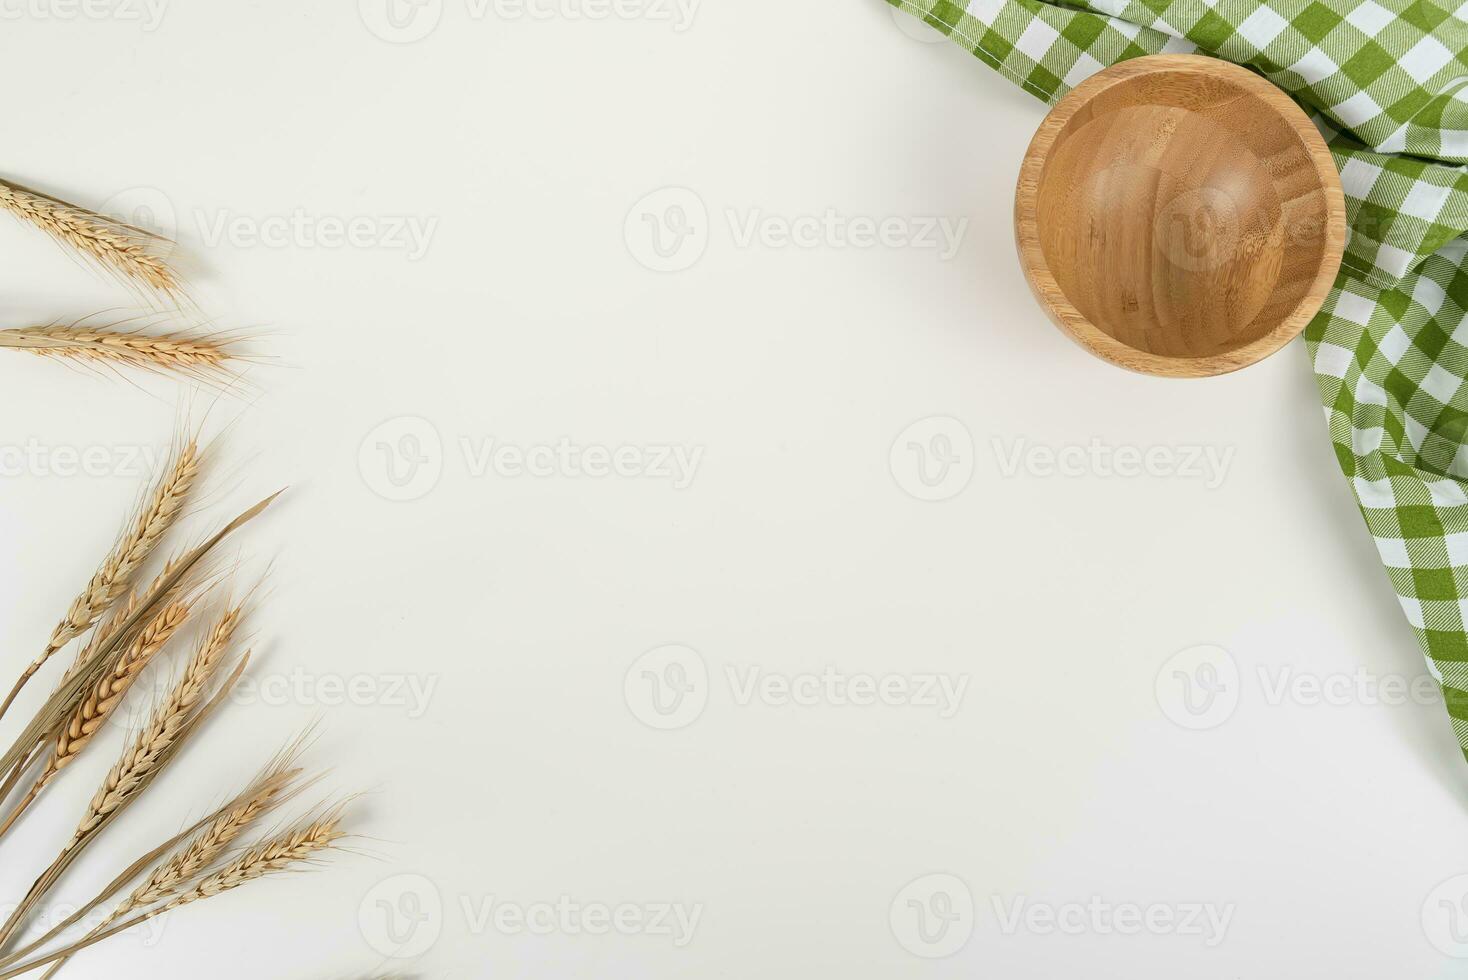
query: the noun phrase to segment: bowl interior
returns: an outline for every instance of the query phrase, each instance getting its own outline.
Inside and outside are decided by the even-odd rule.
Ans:
[[[1039,177],[1034,203],[1039,242],[1048,271],[1066,300],[1097,330],[1133,350],[1168,358],[1206,358],[1240,350],[1280,330],[1317,286],[1323,267],[1340,256],[1331,246],[1331,203],[1324,174],[1298,129],[1303,116],[1292,104],[1281,105],[1267,82],[1240,69],[1222,73],[1211,69],[1165,68],[1131,75],[1101,89],[1073,112],[1055,136]]]

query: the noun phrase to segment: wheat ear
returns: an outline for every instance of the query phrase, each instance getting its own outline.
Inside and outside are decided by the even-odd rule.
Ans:
[[[153,905],[176,894],[205,871],[261,816],[277,805],[300,770],[292,769],[275,772],[256,784],[255,790],[232,809],[220,815],[183,848],[157,867],[149,877],[114,910],[103,925],[109,924],[127,913]]]
[[[191,720],[225,658],[232,638],[243,612],[242,607],[236,606],[226,611],[203,638],[188,662],[180,678],[152,714],[148,722],[109,773],[93,798],[68,847],[88,836],[107,816],[130,800]]]
[[[142,793],[176,757],[179,750],[227,697],[248,663],[249,655],[246,651],[212,697],[177,724],[155,725],[175,701],[171,695],[155,712],[154,717],[124,754],[92,801],[76,833],[52,863],[35,881],[0,929],[0,950],[4,949],[18,928],[87,846]]]
[[[166,574],[99,646],[97,650],[56,689],[5,751],[0,754],[0,771],[10,771],[35,751],[36,747],[56,736],[89,686],[101,678],[111,666],[111,657],[119,650],[135,628],[140,628],[146,618],[155,613],[158,606],[223,540],[262,513],[285,490],[280,490],[256,503],[206,539],[181,555]]]
[[[45,766],[26,794],[0,826],[0,835],[4,834],[56,775],[77,756],[116,707],[138,676],[188,618],[191,607],[189,602],[171,603],[139,633],[106,675],[93,686],[55,740]]]
[[[124,919],[69,946],[0,973],[0,980],[8,980],[70,956],[80,950],[164,913],[220,894],[264,877],[285,872],[331,848],[347,836],[342,829],[342,808],[338,807],[320,818],[303,823],[250,848],[220,869],[164,904]]]
[[[180,332],[152,335],[126,330],[113,330],[72,325],[50,325],[0,330],[0,347],[23,350],[39,356],[77,361],[89,364],[121,365],[156,372],[174,372],[196,377],[217,374],[236,356],[235,348],[227,337]]]
[[[169,605],[142,631],[116,663],[111,672],[97,683],[74,713],[65,729],[55,742],[53,753],[42,776],[43,781],[69,764],[91,739],[101,725],[115,709],[139,675],[187,619],[191,611],[191,602],[179,601]]]
[[[251,804],[264,800],[266,805],[253,815],[256,820],[265,813],[289,800],[316,780],[297,781],[304,770],[295,764],[312,734],[308,728],[283,748],[242,791],[211,812],[139,857],[87,903],[79,907],[67,918],[57,923],[47,932],[19,950],[0,956],[0,967],[8,966],[44,947],[53,939],[80,921],[142,874],[151,870],[155,876],[181,845],[185,851],[190,847],[190,839],[205,828],[223,820],[227,815],[243,809],[252,809]],[[237,816],[227,821],[231,826],[241,826]]]
[[[249,849],[220,869],[158,908],[160,913],[231,890],[258,878],[285,871],[333,845],[347,835],[341,830],[341,813],[339,809],[320,818],[288,830]]]
[[[55,628],[43,652],[25,670],[0,708],[2,718],[26,683],[55,652],[93,626],[97,620],[125,591],[137,572],[152,554],[164,534],[176,521],[199,474],[200,456],[196,440],[191,439],[180,448],[167,471],[155,485],[113,549]]]
[[[102,921],[86,935],[94,935],[129,913],[158,903],[178,893],[202,874],[258,819],[294,793],[289,786],[301,773],[301,769],[284,767],[288,759],[282,757],[186,844],[157,865],[149,876]],[[55,962],[40,979],[45,980],[59,971],[66,962],[64,958]]]
[[[7,181],[0,180],[0,206],[107,269],[141,284],[166,297],[176,297],[183,292],[181,281],[162,253],[170,243],[166,239],[136,227]]]

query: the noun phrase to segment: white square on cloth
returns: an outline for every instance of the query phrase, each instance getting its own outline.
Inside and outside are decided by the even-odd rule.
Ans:
[[[1262,52],[1288,25],[1288,21],[1269,8],[1260,6],[1237,27],[1237,34]]]
[[[1041,61],[1048,52],[1055,40],[1060,36],[1058,31],[1037,17],[1035,17],[1014,44],[1016,48],[1036,62]]]
[[[1355,157],[1350,157],[1345,161],[1340,172],[1343,189],[1348,196],[1358,199],[1366,199],[1382,172],[1381,168]]]
[[[1449,189],[1421,181],[1414,181],[1413,186],[1405,198],[1399,210],[1431,222],[1436,219],[1449,195]]]
[[[1411,346],[1410,339],[1400,325],[1394,325],[1382,339],[1378,345],[1378,351],[1388,363],[1396,365]]]
[[[1373,301],[1348,291],[1342,291],[1334,309],[1334,314],[1362,326],[1366,326],[1369,322],[1371,316],[1377,308],[1377,304]]]
[[[993,26],[999,14],[1004,8],[1004,0],[970,0],[965,11],[987,27]]]
[[[1383,111],[1380,106],[1365,90],[1358,92],[1348,99],[1332,107],[1336,116],[1348,126],[1358,126],[1380,115]]]
[[[1296,62],[1289,66],[1290,70],[1301,76],[1307,84],[1314,84],[1332,76],[1339,70],[1339,66],[1327,55],[1318,48],[1311,48]]]
[[[1082,52],[1063,80],[1067,86],[1074,87],[1105,67],[1101,62],[1086,53]]]
[[[1423,380],[1421,387],[1427,392],[1444,405],[1451,403],[1452,399],[1458,388],[1462,383],[1462,379],[1434,363]]]
[[[1393,14],[1372,0],[1366,0],[1345,16],[1345,20],[1364,33],[1373,37],[1379,34],[1382,29],[1397,20]]]
[[[1430,35],[1425,36],[1404,55],[1399,62],[1400,66],[1419,82],[1425,82],[1436,74],[1453,59],[1452,52]]]

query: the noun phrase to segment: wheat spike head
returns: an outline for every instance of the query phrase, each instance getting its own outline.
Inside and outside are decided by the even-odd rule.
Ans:
[[[132,330],[85,326],[80,324],[55,324],[0,330],[0,346],[22,350],[43,357],[68,360],[96,366],[119,365],[156,373],[171,372],[197,378],[209,378],[223,374],[228,363],[238,356],[234,342],[228,336],[183,332],[147,334]]]
[[[300,769],[286,768],[283,759],[255,780],[230,809],[220,814],[191,840],[163,862],[112,912],[107,921],[113,921],[133,910],[150,906],[174,895],[208,869],[253,823],[279,803],[287,794],[291,783],[300,773]]]
[[[69,845],[74,846],[97,828],[106,817],[131,799],[188,725],[205,698],[212,680],[225,660],[230,642],[242,616],[243,607],[235,606],[224,612],[200,642],[181,675],[167,695],[154,710],[147,722],[110,771],[92,800]]]
[[[24,670],[0,708],[0,715],[4,714],[29,679],[59,650],[86,631],[125,593],[138,572],[151,556],[164,535],[178,519],[200,473],[200,453],[196,439],[190,438],[176,452],[168,468],[155,484],[113,548],[54,629],[42,653]],[[129,611],[113,622],[120,623],[128,619]]]
[[[334,845],[347,835],[341,830],[342,808],[338,807],[317,819],[297,825],[246,850],[219,870],[201,880],[187,891],[180,894],[158,910],[165,911],[222,893],[262,877],[286,871]]]
[[[138,570],[148,559],[167,530],[175,523],[199,475],[200,455],[196,439],[189,439],[177,452],[168,468],[152,489],[117,543],[82,592],[73,602],[50,638],[44,659],[87,630],[126,590]]]
[[[0,180],[0,207],[38,228],[103,268],[162,296],[175,300],[184,293],[180,278],[165,258],[172,243],[162,237],[110,217],[93,212],[8,181]]]
[[[170,604],[141,631],[114,664],[112,669],[89,691],[55,741],[51,755],[39,780],[42,785],[75,758],[115,709],[137,678],[187,619],[192,608],[189,601],[178,601]]]

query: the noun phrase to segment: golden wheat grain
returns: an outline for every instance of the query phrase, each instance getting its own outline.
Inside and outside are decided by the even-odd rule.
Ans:
[[[226,364],[237,356],[233,343],[226,337],[180,332],[152,335],[126,330],[115,330],[74,325],[49,325],[0,330],[0,347],[23,350],[38,356],[71,360],[91,364],[117,364],[154,372],[174,372],[192,376],[206,376],[220,373]]]
[[[145,752],[140,752],[136,741],[124,755],[123,761],[131,760],[126,779],[111,786],[115,770],[104,785],[105,807],[99,812],[97,798],[93,801],[78,833],[62,849],[58,856],[36,880],[0,928],[0,949],[4,949],[14,934],[70,866],[116,817],[150,786],[157,777],[177,756],[180,749],[229,695],[248,663],[248,652],[239,658],[234,670],[224,680],[210,699],[186,718],[171,738],[161,739]],[[238,519],[232,526],[236,526],[258,511],[266,501]],[[44,962],[50,962],[57,957],[51,956]]]
[[[276,805],[300,769],[274,771],[257,783],[252,792],[232,809],[220,815],[190,842],[164,862],[116,908],[102,925],[107,924],[134,910],[152,905],[175,894],[202,873],[261,816]]]
[[[179,277],[166,261],[165,252],[170,243],[166,239],[122,222],[7,181],[0,180],[0,206],[106,268],[168,297],[175,297],[183,292]]]
[[[285,872],[331,848],[347,836],[341,828],[343,807],[339,806],[321,817],[301,824],[248,849],[220,869],[170,900],[147,911],[125,918],[62,949],[0,972],[0,980],[9,980],[68,957],[80,950],[166,912],[221,894],[264,877]]]
[[[93,798],[73,837],[73,845],[87,836],[110,814],[131,799],[192,719],[214,676],[225,659],[229,644],[242,616],[243,607],[235,606],[225,611],[199,644],[180,677],[168,694],[154,710],[147,723],[111,770]]]
[[[193,606],[188,600],[169,604],[154,620],[148,624],[117,661],[111,672],[96,684],[76,711],[56,743],[42,780],[46,779],[72,761],[116,707],[139,675],[187,619]]]
[[[127,914],[156,904],[178,893],[202,874],[260,817],[294,794],[291,784],[303,771],[292,767],[294,752],[289,750],[280,756],[238,796],[223,808],[184,846],[176,850],[154,868],[150,875],[104,919],[88,933],[88,937],[96,935]],[[40,979],[45,980],[60,970],[66,962],[64,958],[55,962]],[[6,962],[14,962],[20,956],[14,953]],[[27,948],[38,948],[39,943]]]
[[[160,907],[159,912],[168,911],[201,899],[209,898],[264,876],[287,870],[294,865],[308,860],[317,853],[330,847],[347,835],[341,830],[341,813],[340,808],[320,818],[288,830],[249,849],[228,864]]]
[[[0,825],[1,836],[27,809],[54,777],[77,756],[116,707],[138,676],[157,652],[163,648],[188,617],[191,607],[190,602],[177,602],[168,606],[139,633],[118,659],[111,670],[92,687],[54,741],[44,767],[23,798]]]
[[[100,617],[125,591],[139,569],[146,563],[164,534],[177,519],[199,474],[200,456],[196,440],[190,439],[178,451],[162,478],[158,481],[110,553],[55,628],[44,650],[25,670],[0,708],[0,716],[4,715],[22,688],[55,652],[93,626]]]

